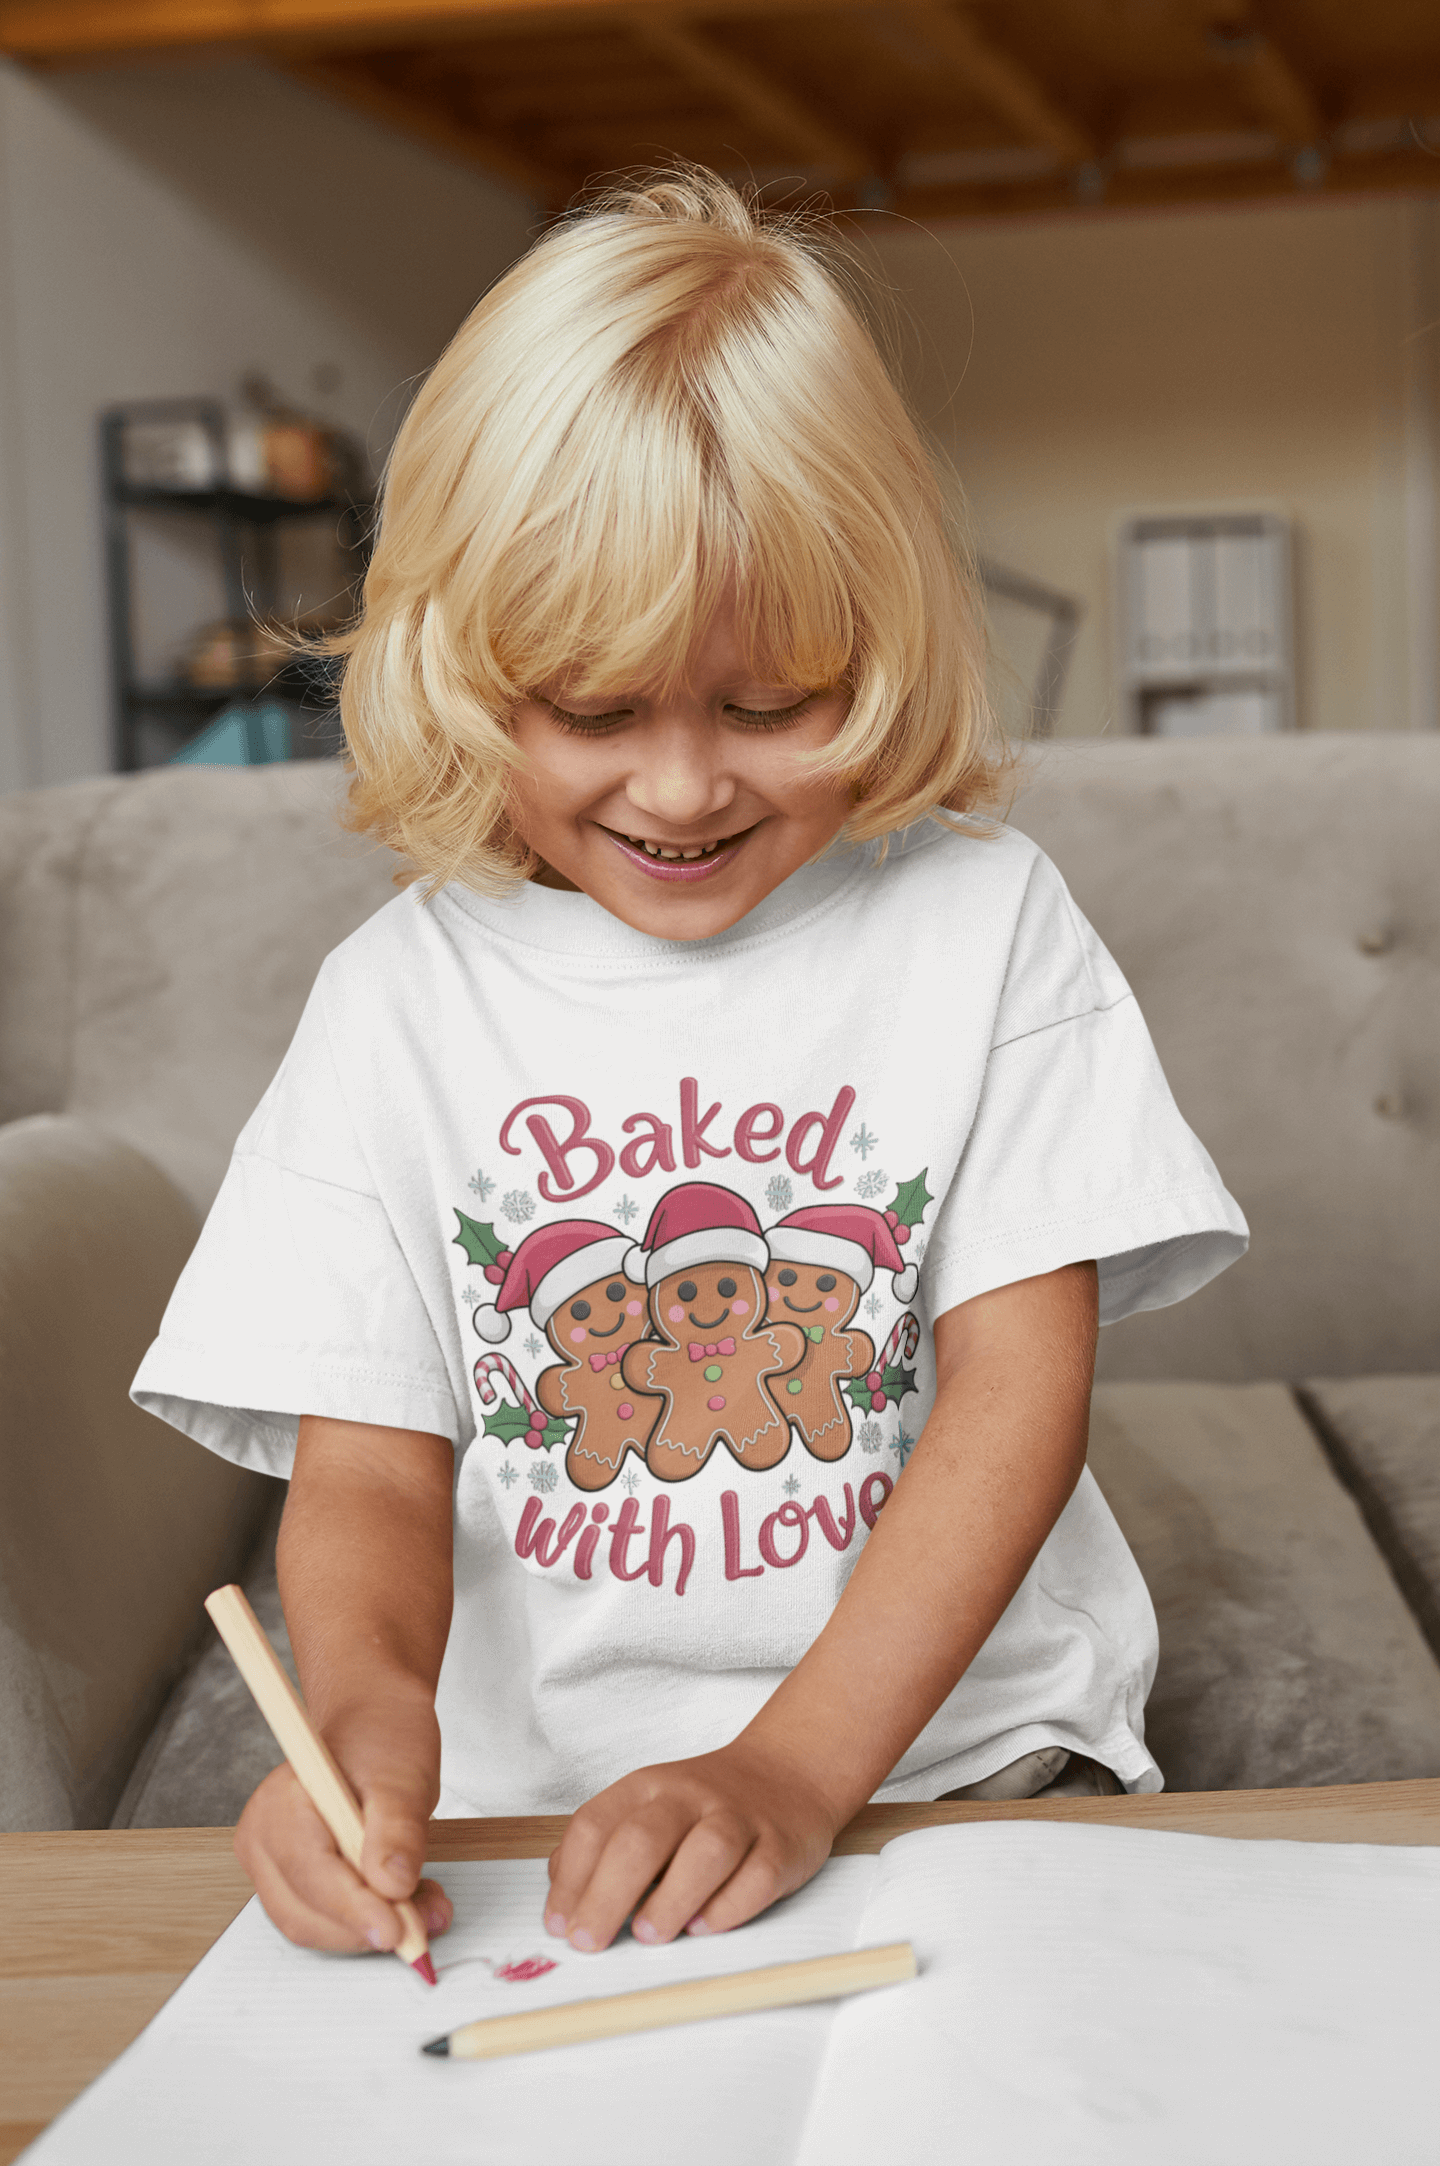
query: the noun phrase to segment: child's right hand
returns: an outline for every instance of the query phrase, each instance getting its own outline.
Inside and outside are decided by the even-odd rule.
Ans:
[[[395,1949],[404,1932],[394,1901],[412,1899],[431,1937],[450,1925],[453,1907],[437,1882],[421,1879],[427,1821],[439,1787],[423,1758],[404,1752],[388,1729],[384,1738],[357,1738],[341,1751],[333,1734],[327,1738],[361,1803],[364,1818],[363,1879],[340,1855],[331,1835],[288,1766],[283,1763],[261,1783],[249,1801],[235,1832],[235,1850],[273,1923],[294,1943],[336,1953]]]

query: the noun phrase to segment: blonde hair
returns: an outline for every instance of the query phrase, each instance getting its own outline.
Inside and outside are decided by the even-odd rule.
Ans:
[[[547,234],[475,307],[415,399],[388,460],[379,530],[358,623],[335,644],[346,657],[340,701],[353,772],[347,823],[393,846],[435,884],[454,878],[495,893],[536,868],[507,810],[520,760],[507,720],[530,688],[561,679],[580,698],[677,681],[690,645],[727,594],[737,597],[740,636],[752,665],[774,682],[849,689],[849,718],[816,762],[854,785],[858,802],[844,832],[856,841],[879,837],[940,806],[961,813],[989,802],[1009,761],[984,691],[985,634],[973,576],[948,537],[942,493],[916,427],[827,257],[832,245],[813,223],[769,220],[716,175],[689,168],[612,194]]]

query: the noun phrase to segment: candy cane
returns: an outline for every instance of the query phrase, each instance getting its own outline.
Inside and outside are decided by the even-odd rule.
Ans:
[[[476,1360],[474,1378],[481,1403],[487,1406],[495,1404],[497,1394],[491,1378],[497,1371],[525,1410],[532,1417],[540,1411],[537,1404],[508,1358],[499,1354],[488,1354]]]
[[[917,1321],[913,1315],[907,1313],[901,1317],[895,1326],[887,1343],[879,1365],[882,1371],[897,1359],[908,1361],[914,1358],[919,1344],[919,1329]],[[901,1348],[902,1337],[904,1341],[903,1352]]]

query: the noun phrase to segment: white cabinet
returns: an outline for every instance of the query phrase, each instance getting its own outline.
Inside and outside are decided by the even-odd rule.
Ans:
[[[1290,535],[1288,522],[1268,512],[1236,511],[1140,515],[1125,520],[1119,534],[1118,586],[1122,708],[1133,733],[1162,735],[1253,734],[1295,726]]]

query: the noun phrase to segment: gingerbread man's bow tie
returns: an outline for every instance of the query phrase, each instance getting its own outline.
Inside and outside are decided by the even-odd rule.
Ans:
[[[735,1351],[735,1341],[733,1337],[706,1344],[690,1341],[688,1351],[692,1363],[719,1355],[733,1355]]]
[[[592,1352],[589,1356],[589,1364],[594,1372],[601,1373],[607,1368],[618,1363],[627,1349],[627,1345],[620,1345],[602,1352]]]

